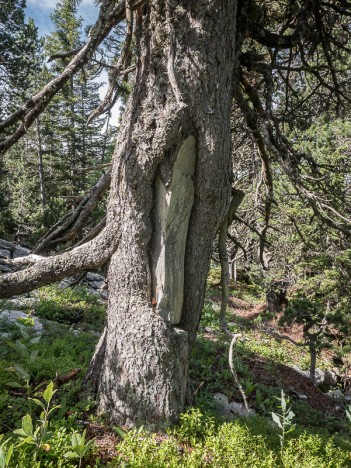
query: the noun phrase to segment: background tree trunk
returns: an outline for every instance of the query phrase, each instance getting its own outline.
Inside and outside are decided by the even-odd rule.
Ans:
[[[230,129],[230,117],[234,76],[236,1],[185,0],[169,1],[158,0],[143,8],[139,17],[137,50],[141,52],[135,87],[128,104],[122,133],[113,160],[112,181],[106,226],[117,222],[121,236],[119,245],[111,259],[108,276],[110,294],[106,329],[94,356],[89,375],[97,389],[100,408],[114,421],[130,426],[140,424],[156,428],[176,420],[184,408],[190,347],[194,340],[201,313],[213,239],[230,201],[232,151]]]

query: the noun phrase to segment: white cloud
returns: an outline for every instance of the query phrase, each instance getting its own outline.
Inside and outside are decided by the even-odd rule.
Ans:
[[[27,0],[27,6],[31,6],[36,7],[47,9],[51,9],[55,8],[58,1],[59,0]],[[81,4],[83,6],[94,6],[94,0],[83,0]]]
[[[57,0],[27,0],[27,6],[30,7],[36,7],[46,9],[51,9],[55,7],[57,3]]]

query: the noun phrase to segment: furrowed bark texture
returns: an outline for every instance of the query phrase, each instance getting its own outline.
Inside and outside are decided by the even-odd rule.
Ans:
[[[177,420],[184,406],[187,383],[189,352],[195,336],[203,304],[204,291],[214,236],[230,201],[231,179],[231,155],[230,116],[234,75],[236,0],[213,1],[209,0],[154,0],[142,10],[138,27],[139,47],[141,52],[135,88],[129,100],[119,144],[114,157],[107,224],[118,224],[120,236],[118,247],[111,259],[108,277],[110,295],[108,309],[107,326],[91,365],[89,376],[98,390],[99,407],[114,421],[129,426],[142,424],[155,429]]]
[[[40,259],[32,266],[26,269],[12,273],[0,275],[0,298],[7,298],[15,295],[24,293],[59,280],[78,272],[96,268],[107,262],[117,247],[118,239],[117,229],[111,224],[108,229],[103,230],[96,238],[70,251],[54,256]]]

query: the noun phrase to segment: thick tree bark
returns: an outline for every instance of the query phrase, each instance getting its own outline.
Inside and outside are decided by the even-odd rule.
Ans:
[[[317,353],[315,344],[314,340],[311,340],[309,344],[310,358],[310,367],[309,371],[310,375],[310,378],[314,384],[316,381],[316,374],[315,376],[316,369]]]
[[[106,329],[94,356],[89,375],[97,389],[100,409],[116,422],[130,426],[140,424],[156,428],[176,420],[184,407],[187,379],[189,352],[194,340],[203,304],[204,292],[213,240],[230,200],[231,180],[231,154],[230,116],[235,70],[235,42],[236,0],[215,1],[205,0],[154,0],[139,16],[138,34],[141,54],[135,88],[129,100],[119,147],[114,156],[107,226],[113,221],[120,226],[120,242],[111,260],[108,277],[110,294]]]

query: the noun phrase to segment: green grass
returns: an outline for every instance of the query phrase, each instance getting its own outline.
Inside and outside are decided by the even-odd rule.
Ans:
[[[79,287],[62,289],[55,285],[51,285],[40,289],[39,296],[39,302],[34,305],[34,309],[37,315],[42,318],[61,323],[72,324],[83,324],[89,328],[101,331],[103,327],[105,319],[105,307],[101,302],[99,296],[89,293],[83,288]]]
[[[347,441],[338,440],[330,436],[317,434],[307,431],[297,430],[288,437],[281,457],[278,434],[276,430],[269,421],[261,417],[255,417],[247,420],[239,419],[233,422],[219,422],[196,409],[192,409],[187,413],[182,415],[180,424],[177,428],[170,430],[166,436],[151,434],[142,430],[129,432],[118,447],[119,456],[111,465],[115,467],[152,468],[187,467],[191,468],[202,467],[229,468],[233,467],[248,468],[273,468],[277,467],[294,468],[347,467],[351,466],[350,450],[351,446]]]
[[[18,426],[22,416],[28,408],[28,400],[15,395],[21,392],[6,385],[12,381],[24,383],[18,376],[9,370],[14,364],[18,364],[25,368],[30,376],[30,382],[31,394],[34,394],[36,387],[41,384],[52,380],[58,375],[64,375],[73,369],[80,368],[81,371],[77,379],[67,383],[58,393],[58,399],[65,398],[69,405],[74,404],[80,400],[81,386],[81,381],[86,371],[98,338],[96,334],[85,332],[73,333],[68,326],[57,324],[49,324],[39,344],[30,347],[38,349],[38,355],[34,362],[29,363],[7,344],[13,342],[17,339],[21,340],[17,329],[0,347],[0,431]]]

